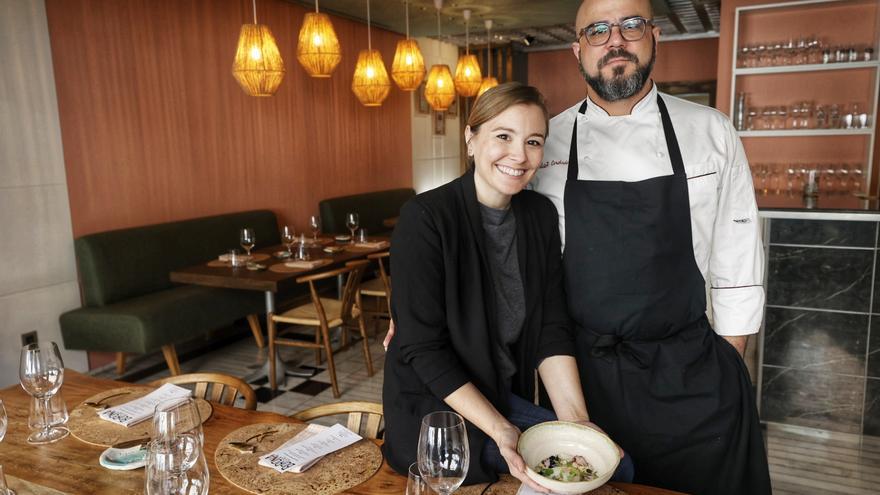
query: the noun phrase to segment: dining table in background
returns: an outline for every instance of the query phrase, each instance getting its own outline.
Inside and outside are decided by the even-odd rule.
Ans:
[[[71,435],[55,443],[44,445],[29,445],[26,440],[29,432],[27,426],[30,397],[17,384],[0,390],[0,398],[5,402],[9,420],[8,431],[4,441],[0,443],[0,464],[18,495],[37,494],[113,494],[142,493],[144,486],[144,470],[114,471],[100,467],[98,459],[104,447],[84,443]],[[218,472],[214,460],[214,453],[220,441],[231,432],[243,426],[258,423],[302,423],[293,418],[269,412],[253,411],[213,403],[213,414],[204,424],[205,454],[210,467],[210,494],[242,494],[246,492],[230,483]],[[88,398],[100,392],[132,385],[128,383],[97,378],[66,369],[61,393],[71,411]],[[396,473],[383,461],[381,468],[367,481],[341,493],[353,495],[399,495],[405,492],[406,478]],[[676,495],[677,492],[627,483],[610,483],[629,495]],[[319,463],[312,469],[320,469]]]
[[[366,258],[367,255],[387,249],[387,246],[374,249],[358,248],[351,244],[335,244],[332,239],[319,239],[317,243],[313,242],[309,248],[310,260],[327,259],[331,262],[316,267],[287,272],[276,272],[267,268],[273,264],[293,261],[293,258],[281,259],[275,257],[274,253],[286,251],[285,246],[279,245],[254,250],[253,254],[269,255],[267,260],[257,262],[267,269],[251,270],[244,266],[234,267],[208,265],[214,260],[207,260],[200,264],[173,271],[169,274],[171,282],[219,288],[258,291],[263,292],[265,299],[267,334],[272,336],[274,324],[272,317],[276,310],[277,294],[295,290],[297,278],[339,267],[350,261]],[[339,252],[328,253],[323,250],[328,245],[344,248]],[[276,369],[285,370],[285,365],[276,357]],[[262,371],[269,376],[269,363],[267,359]],[[371,237],[370,241],[388,241],[383,237]]]

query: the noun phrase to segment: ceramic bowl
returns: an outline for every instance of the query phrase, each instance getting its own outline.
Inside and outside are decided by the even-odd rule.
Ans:
[[[527,465],[526,473],[534,481],[556,493],[563,495],[581,494],[600,487],[611,478],[620,460],[619,452],[615,444],[607,435],[586,426],[573,423],[556,421],[537,424],[523,432],[519,440],[517,449]],[[573,455],[581,455],[593,466],[598,474],[597,478],[591,481],[571,482],[556,481],[538,474],[532,468],[548,457],[560,454]]]

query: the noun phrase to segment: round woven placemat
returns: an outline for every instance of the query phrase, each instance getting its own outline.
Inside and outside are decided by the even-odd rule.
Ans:
[[[520,481],[512,476],[504,474],[499,477],[497,482],[490,484],[485,483],[476,485],[463,486],[456,491],[456,495],[515,495],[520,487]],[[605,485],[595,490],[588,492],[589,495],[626,495],[626,492],[609,485]]]
[[[81,403],[70,412],[67,426],[73,436],[86,443],[108,447],[118,443],[151,437],[152,423],[149,419],[129,427],[125,427],[100,418],[98,414],[99,410]],[[143,396],[155,389],[154,387],[133,386],[112,389],[93,395],[84,401],[99,402],[103,405],[114,406],[128,402]],[[203,399],[196,399],[203,424],[211,415],[213,410],[211,405]]]
[[[254,424],[245,426],[230,433],[220,442],[215,452],[215,463],[218,470],[226,480],[247,492],[264,495],[296,494],[301,495],[328,495],[337,493],[365,482],[381,467],[383,458],[379,447],[372,441],[365,439],[328,455],[303,473],[279,473],[271,468],[258,466],[259,458],[281,446],[285,442],[306,428],[307,424],[279,423],[275,424]],[[265,437],[258,445],[255,453],[243,453],[229,446],[229,442],[241,442],[269,430],[278,432]]]

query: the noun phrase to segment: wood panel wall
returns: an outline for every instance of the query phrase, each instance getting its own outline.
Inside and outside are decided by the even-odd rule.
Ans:
[[[295,47],[305,8],[280,0],[257,0],[258,22],[268,24],[275,36],[286,65],[286,75],[278,92],[272,98],[247,97],[231,75],[231,66],[241,23],[252,22],[251,0],[46,0],[74,236],[112,229],[255,208],[272,208],[281,220],[302,229],[322,198],[367,191],[411,186],[410,95],[394,88],[382,107],[363,108],[349,88],[359,49],[367,47],[366,25],[336,17],[332,19],[343,49],[343,60],[330,79],[311,79],[296,61]],[[372,41],[389,67],[400,35],[373,28]]]
[[[545,95],[551,115],[558,114],[586,96],[586,84],[578,69],[576,59],[570,49],[557,50],[528,53],[528,81]],[[718,40],[710,38],[681,41],[660,42],[657,58],[652,76],[656,82],[704,81],[715,79],[718,60]]]

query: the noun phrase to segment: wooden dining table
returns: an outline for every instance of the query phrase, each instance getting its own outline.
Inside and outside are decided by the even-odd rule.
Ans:
[[[26,440],[29,433],[27,425],[30,397],[17,385],[0,390],[0,398],[5,404],[9,419],[8,430],[5,438],[0,444],[0,462],[12,487],[21,495],[31,494],[42,495],[73,494],[113,494],[142,493],[144,485],[144,470],[120,471],[107,470],[99,465],[98,459],[104,448],[82,442],[71,435],[57,442],[46,445],[29,445]],[[205,451],[210,470],[210,494],[239,494],[246,493],[223,478],[214,464],[214,452],[221,440],[229,433],[243,426],[258,423],[299,423],[296,419],[269,412],[251,411],[213,403],[213,413],[204,425]],[[131,384],[93,377],[66,369],[61,392],[68,408],[72,409],[97,393]],[[399,495],[405,492],[406,478],[397,474],[384,461],[381,468],[365,482],[342,493],[353,495]],[[627,483],[611,483],[611,485],[629,495],[676,495],[671,491]]]

